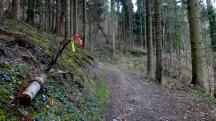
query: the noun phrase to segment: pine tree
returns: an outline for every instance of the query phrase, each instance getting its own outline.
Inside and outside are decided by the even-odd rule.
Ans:
[[[113,55],[115,52],[115,6],[114,8],[115,3],[114,0],[111,0],[111,10],[112,24],[112,28],[111,26],[112,30],[112,34],[113,48]]]
[[[207,90],[207,86],[205,86],[204,72],[203,68],[204,64],[203,65],[202,50],[202,35],[200,19],[200,14],[199,5],[197,0],[187,0],[188,9],[187,7],[188,13],[188,17],[190,32],[191,45],[191,49],[192,67],[192,81],[191,83],[196,85],[204,89],[206,88]]]
[[[84,45],[86,49],[86,0],[82,0],[83,6],[83,35]]]
[[[27,17],[27,23],[31,24],[29,25],[34,25],[34,18],[35,20],[34,16],[35,18],[34,12],[35,14],[34,9],[34,5],[35,1],[34,3],[35,0],[28,0],[28,4]]]
[[[3,27],[4,25],[4,6],[3,8],[4,4],[4,0],[0,0],[0,27]]]
[[[52,27],[51,24],[52,26],[52,16],[51,18],[52,14],[52,7],[51,0],[47,0],[47,12],[48,16],[46,17],[48,17],[47,22],[47,31],[50,32]]]
[[[210,0],[206,0],[207,5],[208,19],[209,17],[210,32],[211,44],[213,55],[213,59],[215,59],[216,57],[216,16],[214,12],[213,6]],[[215,84],[214,89],[214,95],[216,98],[216,61],[213,61],[214,78],[214,86]]]
[[[54,33],[58,35],[61,35],[61,0],[56,0],[56,21]]]
[[[73,27],[73,31],[72,36],[76,36],[75,35],[77,32],[77,27],[76,23],[77,19],[77,10],[76,6],[77,8],[76,4],[77,6],[77,1],[76,0],[72,0],[72,4],[73,14],[72,12],[73,20],[73,24],[72,22]]]
[[[162,41],[161,26],[161,17],[160,4],[160,0],[155,0],[155,17],[156,21],[155,19],[156,23],[156,79],[160,84],[162,81]]]
[[[64,3],[65,7],[64,6],[65,10],[64,8],[65,15],[64,13],[65,17],[65,28],[64,41],[67,41],[69,38],[69,18],[70,4],[70,0],[64,0],[65,4]]]
[[[20,18],[21,11],[20,10],[20,0],[12,0],[12,7],[11,11],[12,15],[13,16],[18,19]]]
[[[146,16],[147,14],[146,19],[146,24],[147,32],[146,30],[147,42],[147,73],[150,77],[152,73],[152,14],[151,10],[152,6],[152,2],[151,0],[147,0],[146,3]]]

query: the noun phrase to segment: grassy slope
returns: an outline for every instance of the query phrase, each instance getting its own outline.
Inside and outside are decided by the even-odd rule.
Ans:
[[[91,121],[100,120],[102,119],[101,115],[103,110],[102,110],[107,101],[108,95],[107,89],[104,83],[105,76],[101,74],[96,78],[93,79],[94,73],[90,74],[88,70],[93,67],[89,65],[94,64],[94,63],[88,53],[78,48],[77,49],[76,53],[71,53],[70,50],[65,50],[63,54],[54,68],[56,70],[60,70],[69,71],[68,78],[64,75],[59,73],[48,73],[48,77],[46,87],[40,91],[36,98],[32,101],[30,105],[25,106],[21,106],[17,104],[12,105],[11,101],[13,100],[15,93],[19,91],[24,83],[30,83],[27,81],[33,79],[31,70],[36,70],[40,68],[32,68],[31,64],[25,62],[19,63],[15,63],[13,59],[10,60],[10,62],[1,62],[0,75],[1,76],[6,73],[13,81],[9,81],[5,82],[4,80],[0,79],[1,86],[0,93],[0,120],[4,120],[8,118],[12,120],[24,120],[37,119],[47,121],[56,119],[57,120],[62,119],[60,120],[84,121],[88,120]],[[38,31],[26,26],[19,22],[12,20],[7,20],[5,24],[7,30],[15,32],[20,32],[30,37],[33,41],[34,45],[38,46],[45,52],[48,57],[48,61],[50,61],[53,54],[57,52],[62,39],[62,38],[54,35],[43,32],[38,32]],[[18,74],[14,74],[14,72],[20,73],[22,72],[21,76]],[[23,72],[19,70],[25,70]],[[72,73],[73,77],[70,77]],[[6,85],[10,85],[9,87]]]

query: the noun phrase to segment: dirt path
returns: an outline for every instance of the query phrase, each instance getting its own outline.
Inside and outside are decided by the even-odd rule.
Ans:
[[[203,120],[210,121],[216,120],[215,115],[212,118],[212,113],[209,108],[205,103],[198,102],[189,96],[185,97],[186,92],[176,92],[171,94],[165,91],[161,88],[155,84],[148,81],[141,80],[134,74],[127,72],[123,72],[115,67],[101,66],[108,78],[107,83],[108,81],[110,97],[107,108],[105,116],[105,121],[189,121],[199,121]]]

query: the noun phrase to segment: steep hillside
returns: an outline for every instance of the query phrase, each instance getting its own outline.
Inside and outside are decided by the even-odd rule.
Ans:
[[[104,82],[105,76],[97,69],[97,65],[92,57],[86,52],[78,47],[76,48],[76,52],[73,52],[69,49],[65,49],[57,62],[50,71],[46,73],[47,77],[45,85],[40,91],[38,95],[29,104],[19,105],[23,102],[19,101],[20,95],[37,76],[44,73],[44,70],[59,50],[62,45],[63,38],[50,34],[44,32],[40,32],[33,28],[20,22],[12,20],[7,20],[5,23],[5,28],[0,30],[0,97],[0,120],[5,120],[9,119],[14,121],[21,120],[47,121],[64,120],[84,121],[91,120],[89,121],[101,120],[103,108],[106,103],[108,96],[107,89]]]

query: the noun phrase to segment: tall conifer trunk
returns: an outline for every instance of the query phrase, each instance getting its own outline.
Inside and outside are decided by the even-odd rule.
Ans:
[[[208,87],[206,86],[205,85],[204,72],[203,68],[204,64],[202,54],[202,34],[201,27],[200,16],[199,4],[197,0],[187,0],[187,2],[188,8],[187,6],[188,14],[189,25],[190,33],[191,45],[191,49],[192,67],[192,81],[191,83],[196,85],[204,89],[207,89],[208,91]]]
[[[214,61],[216,58],[216,14],[215,16],[213,5],[212,6],[211,0],[206,0],[207,6],[208,15],[210,28],[210,30],[211,44],[213,55],[213,66],[214,76],[214,80],[213,85],[214,83],[214,92],[213,91],[210,93],[214,93],[214,95],[216,98],[216,61]]]
[[[56,35],[61,35],[61,0],[56,0],[56,20],[54,33],[58,34]]]
[[[34,13],[34,5],[35,1],[34,3],[35,0],[28,0],[28,4],[27,17],[27,23],[31,24],[29,25],[34,25],[34,16],[35,18]]]
[[[76,4],[77,5],[76,1],[77,2],[76,0],[72,0],[72,5],[73,13],[72,11],[73,21],[73,35],[71,36],[75,36],[75,35],[77,31],[76,18],[77,20],[77,15],[76,8],[77,10],[76,6],[77,8]]]
[[[155,11],[156,17],[155,15],[156,27],[156,79],[160,84],[162,81],[162,40],[161,25],[161,15],[160,4],[160,0],[155,0]]]
[[[146,36],[147,42],[147,73],[150,77],[152,73],[152,14],[151,12],[152,2],[151,0],[147,0],[146,3],[146,30],[147,28],[146,34],[147,38]]]
[[[114,3],[115,5],[115,0],[111,0],[111,15],[112,21],[111,19],[112,26],[111,24],[112,28],[111,26],[112,30],[112,37],[113,49],[112,47],[113,51],[113,55],[115,52],[115,10]]]
[[[0,27],[3,27],[4,23],[4,9],[3,5],[4,1],[3,3],[4,0],[0,0]]]
[[[63,32],[65,32],[64,36],[64,40],[67,41],[69,38],[69,18],[70,4],[70,0],[64,0],[65,4],[64,2],[65,8],[64,6],[65,10],[64,8],[65,16],[65,29],[64,27],[65,31]]]

